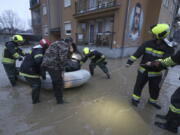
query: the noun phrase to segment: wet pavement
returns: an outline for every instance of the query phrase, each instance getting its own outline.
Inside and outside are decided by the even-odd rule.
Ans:
[[[18,82],[16,87],[12,88],[10,85],[3,68],[2,64],[0,64],[0,135],[169,135],[173,134],[164,130],[159,129],[152,124],[156,121],[154,115],[158,113],[163,114],[167,113],[170,97],[179,85],[180,67],[172,68],[169,73],[161,90],[159,101],[163,108],[159,111],[147,104],[147,101],[149,96],[147,87],[144,89],[141,102],[138,108],[133,107],[130,103],[131,96],[136,77],[138,64],[136,63],[129,68],[125,68],[126,59],[121,60],[117,59],[115,60],[109,60],[108,66],[112,77],[109,81],[99,68],[97,68],[94,75],[87,84],[77,88],[64,90],[64,95],[65,99],[68,103],[61,105],[57,105],[52,91],[42,90],[41,93],[41,103],[34,105],[31,104],[31,89],[26,83]],[[87,63],[82,67],[87,69]],[[0,47],[0,53],[2,53],[2,47]]]

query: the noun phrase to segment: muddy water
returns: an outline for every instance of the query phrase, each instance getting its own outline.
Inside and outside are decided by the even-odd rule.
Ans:
[[[132,90],[136,77],[137,64],[127,69],[124,66],[126,59],[122,60],[110,60],[108,65],[112,75],[112,80],[107,80],[105,75],[97,67],[95,74],[88,83],[83,86],[78,88],[65,90],[64,95],[67,103],[63,105],[57,105],[54,97],[52,91],[41,90],[41,103],[36,105],[31,104],[31,88],[26,84],[19,82],[16,87],[12,88],[9,83],[1,64],[0,67],[0,135],[171,135],[171,133],[165,131],[155,127],[153,124],[155,120],[154,116],[157,113],[165,114],[167,111],[170,96],[179,84],[177,72],[180,72],[180,68],[174,68],[170,73],[162,88],[159,102],[162,104],[163,108],[161,111],[158,111],[147,104],[148,94],[147,87],[143,92],[142,101],[139,107],[135,108],[131,106],[130,101]],[[87,64],[82,67],[87,69]]]

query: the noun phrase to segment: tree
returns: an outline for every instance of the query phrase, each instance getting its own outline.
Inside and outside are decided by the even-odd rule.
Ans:
[[[20,29],[24,29],[25,26],[24,25],[21,20],[15,12],[11,10],[5,10],[0,16],[0,27],[3,29],[8,29],[11,34],[16,33],[17,30]]]

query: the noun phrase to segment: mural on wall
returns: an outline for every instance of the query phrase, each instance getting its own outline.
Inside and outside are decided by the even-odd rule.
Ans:
[[[135,7],[133,8],[130,16],[129,23],[130,21],[129,26],[129,28],[128,37],[132,40],[134,41],[137,40],[141,33],[143,22],[143,12],[142,7],[140,3],[136,3]]]

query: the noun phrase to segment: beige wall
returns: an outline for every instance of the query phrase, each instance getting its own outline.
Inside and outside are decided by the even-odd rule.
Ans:
[[[56,32],[51,32],[52,29],[56,28],[60,28],[60,24],[61,18],[60,19],[61,13],[60,11],[61,7],[60,1],[62,0],[41,0],[41,12],[42,28],[42,36],[43,38],[47,38],[51,41],[53,42],[54,41],[60,39],[60,33]],[[45,15],[43,15],[43,6],[46,6],[47,12],[47,14]],[[44,35],[44,30],[45,28],[48,29],[48,35]]]
[[[174,15],[174,10],[172,9],[175,9],[175,4],[173,0],[169,0],[169,3],[167,8],[166,6],[162,1],[161,9],[159,17],[159,23],[165,23],[172,24],[173,19]]]
[[[60,27],[60,14],[61,16],[60,11],[60,1],[58,0],[50,0],[49,5],[49,9],[50,23],[50,30],[52,28],[56,28]]]
[[[158,23],[159,14],[162,1],[163,0],[157,0],[159,1],[155,0],[150,0],[152,1],[148,1],[146,6],[144,26],[143,33],[143,37],[142,35],[143,41],[144,41],[148,40],[152,38],[152,36],[149,32],[151,26]]]
[[[67,7],[64,7],[64,0],[62,0],[62,10],[63,8],[62,13],[62,17],[61,32],[62,38],[68,37],[67,36],[66,34],[65,36],[64,23],[67,22],[71,22],[72,29],[72,33],[71,36],[74,40],[75,38],[75,37],[77,29],[77,24],[75,19],[73,15],[75,14],[75,1],[77,0],[71,0],[71,6]]]
[[[124,45],[125,47],[134,46],[139,46],[144,41],[151,38],[151,34],[148,32],[151,25],[158,23],[158,20],[159,12],[161,4],[161,0],[149,0],[151,1],[143,0],[130,0],[129,7],[128,16],[128,20],[126,26],[126,32]],[[142,27],[140,31],[139,32],[139,36],[135,39],[130,38],[130,34],[131,32],[130,28],[131,20],[132,13],[134,8],[137,3],[140,3],[141,7],[141,12],[142,16],[140,20],[142,21]]]
[[[119,48],[122,44],[123,36],[124,32],[124,28],[125,22],[124,23],[126,14],[126,8],[124,7],[127,7],[127,0],[117,0],[118,4],[119,2],[120,8],[115,12],[114,23],[114,31],[115,33],[113,43],[113,48]]]

